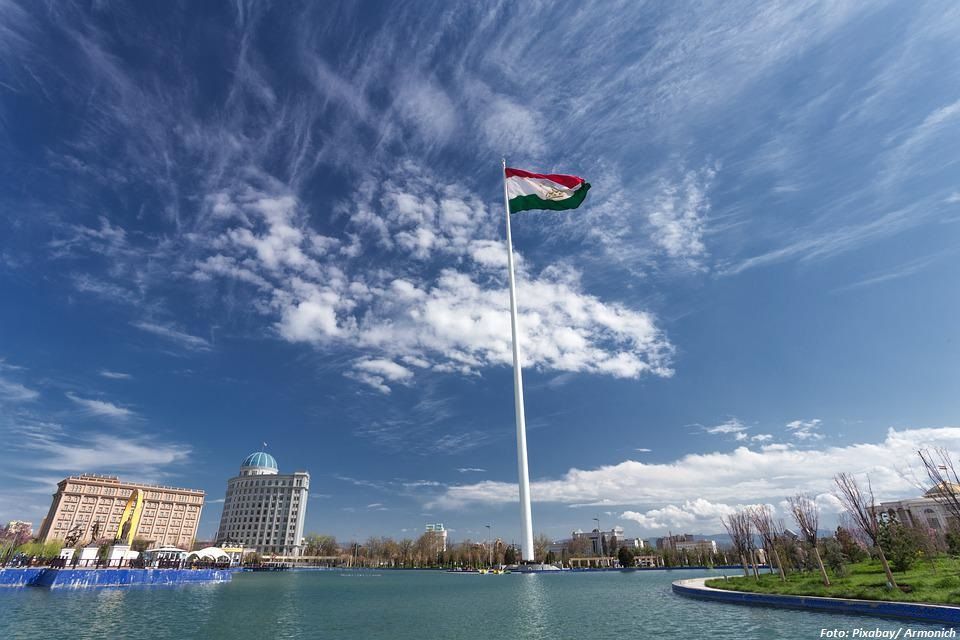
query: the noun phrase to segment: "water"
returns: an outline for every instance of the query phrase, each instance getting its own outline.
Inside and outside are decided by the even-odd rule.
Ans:
[[[386,639],[395,640],[542,638],[546,639],[717,638],[795,639],[820,637],[821,628],[939,629],[909,622],[701,602],[676,596],[669,590],[672,580],[705,575],[698,571],[612,572],[487,576],[411,571],[354,572],[249,573],[235,575],[232,583],[191,586],[88,590],[0,589],[0,638],[229,638],[234,639],[314,638]]]

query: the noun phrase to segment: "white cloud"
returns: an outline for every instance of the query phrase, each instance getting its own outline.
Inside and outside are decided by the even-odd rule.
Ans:
[[[72,401],[83,408],[89,414],[117,419],[125,419],[136,415],[132,410],[119,406],[107,401],[83,398],[78,396],[71,392],[65,394]]]
[[[17,382],[0,377],[0,402],[4,401],[11,402],[26,402],[34,400],[39,397],[40,393]]]
[[[84,472],[113,473],[136,471],[139,481],[158,480],[169,471],[171,466],[186,462],[191,452],[190,446],[183,444],[163,441],[154,436],[127,432],[121,435],[103,432],[86,432],[81,435],[76,435],[57,424],[47,423],[16,426],[23,439],[15,446],[26,453],[30,468],[63,474]]]
[[[455,106],[445,92],[436,85],[416,76],[408,76],[400,81],[396,93],[394,106],[403,118],[412,124],[423,137],[431,141],[444,142],[456,131],[458,117]]]
[[[636,523],[643,532],[662,533],[669,531],[695,533],[722,531],[721,518],[745,506],[711,502],[702,498],[684,501],[682,505],[669,504],[662,507],[641,512],[629,510],[623,512],[619,517]]]
[[[130,373],[118,372],[107,370],[100,370],[98,374],[108,379],[127,380],[134,378]]]
[[[705,429],[706,433],[713,434],[741,434],[748,429],[740,420],[734,417],[731,417],[725,422],[715,426],[711,427]]]
[[[209,350],[211,346],[207,340],[184,332],[171,326],[148,321],[139,321],[131,324],[135,327],[152,334],[157,335],[177,343],[181,346],[190,350],[203,351]]]
[[[653,230],[654,241],[671,258],[682,260],[692,267],[698,267],[700,258],[705,254],[706,250],[703,240],[704,229],[710,205],[707,194],[717,170],[709,167],[697,172],[688,171],[680,183],[662,182],[648,214],[648,220]]]
[[[741,446],[730,452],[690,454],[671,462],[652,464],[631,460],[590,470],[572,469],[559,478],[538,480],[532,483],[531,494],[535,501],[565,504],[667,505],[700,498],[713,502],[731,504],[765,501],[776,502],[798,491],[827,493],[833,490],[832,478],[837,472],[869,473],[877,498],[882,500],[914,494],[918,489],[895,470],[907,463],[919,448],[942,446],[955,455],[960,453],[960,427],[890,430],[880,442],[864,442],[813,449],[774,444],[759,447]],[[452,486],[426,508],[461,508],[477,503],[493,504],[514,502],[518,499],[515,482],[488,481]]]
[[[409,384],[416,369],[472,374],[486,367],[512,364],[504,246],[484,201],[460,185],[446,184],[414,165],[405,165],[384,176],[369,176],[340,211],[350,221],[346,232],[357,251],[334,253],[314,248],[312,229],[299,201],[284,188],[259,175],[229,193],[218,192],[215,202],[241,214],[216,218],[227,227],[207,245],[216,254],[195,263],[194,279],[229,278],[252,284],[262,295],[255,308],[276,318],[276,333],[286,341],[311,343],[319,347],[348,346],[364,352],[344,374],[387,394],[394,384]],[[533,274],[518,252],[521,342],[524,365],[553,371],[594,373],[633,379],[645,374],[670,376],[673,348],[650,313],[602,300],[582,290],[578,271],[558,264]],[[383,258],[380,268],[370,269],[363,257],[366,247],[376,247]]]
[[[651,449],[647,448],[636,448],[635,451],[641,453],[648,453],[652,451]]]
[[[381,358],[366,358],[354,362],[352,370],[346,373],[346,375],[366,384],[383,393],[390,393],[390,388],[385,382],[400,383],[407,383],[413,378],[413,372],[409,369],[390,360]]]
[[[817,418],[805,421],[801,420],[795,420],[787,424],[786,427],[791,433],[794,438],[798,440],[819,440],[823,438],[823,434],[817,432],[822,421]]]
[[[481,468],[467,467],[462,468],[457,468],[458,473],[469,473],[473,472],[480,473],[485,473],[486,469]]]

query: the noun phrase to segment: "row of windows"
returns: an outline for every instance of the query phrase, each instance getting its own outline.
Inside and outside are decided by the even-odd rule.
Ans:
[[[292,480],[270,479],[261,479],[253,480],[243,479],[234,481],[234,486],[241,487],[301,487],[306,486],[303,482],[306,478],[296,478]]]
[[[108,496],[128,499],[133,490],[113,487],[106,487],[68,484],[64,491],[82,494],[81,496],[75,495],[64,495],[64,501],[74,502],[81,498],[85,501],[94,501],[100,496]],[[163,501],[178,503],[201,504],[204,496],[186,495],[156,491],[144,491],[144,498],[148,500]]]

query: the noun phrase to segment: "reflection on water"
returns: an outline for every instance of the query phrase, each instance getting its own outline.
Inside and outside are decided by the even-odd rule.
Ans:
[[[520,627],[515,637],[521,637],[538,638],[543,637],[547,626],[545,622],[548,606],[544,581],[552,579],[559,579],[559,576],[531,574],[524,574],[516,577],[508,576],[495,576],[494,579],[517,579],[519,583],[517,601],[519,609],[519,614],[517,618]]]
[[[422,640],[437,638],[464,640],[517,638],[544,639],[584,637],[590,640],[627,640],[654,632],[658,639],[753,638],[817,638],[821,628],[938,629],[934,627],[888,620],[720,604],[679,598],[670,591],[671,581],[704,574],[684,571],[565,573],[488,576],[406,571],[377,571],[377,580],[350,579],[335,572],[252,573],[236,575],[232,583],[175,587],[84,590],[0,589],[0,638],[152,638],[178,640],[185,638],[228,638],[232,639],[291,638]]]

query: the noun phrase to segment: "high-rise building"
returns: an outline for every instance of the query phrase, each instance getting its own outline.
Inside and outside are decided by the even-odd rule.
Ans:
[[[261,451],[250,454],[243,460],[239,475],[228,480],[223,511],[216,540],[221,543],[229,542],[257,550],[260,554],[291,556],[300,555],[309,488],[310,476],[307,471],[297,471],[290,475],[279,474],[277,462],[272,455]]]
[[[435,553],[446,552],[447,548],[447,532],[442,523],[427,523],[425,529],[425,534],[433,541]]]
[[[84,474],[65,478],[59,483],[49,511],[42,524],[38,538],[45,542],[51,540],[66,540],[83,543],[96,539],[113,539],[126,532],[128,541],[137,538],[151,541],[154,546],[175,546],[189,550],[195,537],[204,502],[204,491],[121,481],[117,476]],[[125,531],[120,530],[123,521]],[[136,514],[125,518],[125,514]]]

